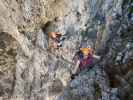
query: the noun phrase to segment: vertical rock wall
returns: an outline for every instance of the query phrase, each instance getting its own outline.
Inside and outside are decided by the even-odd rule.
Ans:
[[[124,0],[72,0],[50,0],[19,0],[15,1],[5,0],[7,1],[1,0],[0,3],[0,31],[8,33],[11,36],[19,43],[16,59],[17,60],[16,67],[14,84],[12,87],[12,94],[9,94],[13,100],[17,99],[28,100],[70,100],[70,96],[74,100],[93,100],[97,99],[104,100],[119,100],[118,95],[118,86],[115,88],[111,88],[109,83],[110,75],[111,70],[116,70],[115,74],[119,73],[120,66],[123,66],[126,65],[132,56],[132,49],[125,45],[129,44],[131,48],[132,42],[130,44],[128,40],[132,40],[132,27],[131,18],[128,17],[129,13],[128,9],[128,5],[132,2],[129,0],[126,4]],[[99,54],[103,58],[100,63],[96,64],[92,70],[87,71],[83,72],[72,81],[70,81],[71,71],[73,70],[74,66],[72,62],[72,59],[76,51],[78,51],[79,47],[81,43],[89,45],[90,44],[94,47],[97,54]],[[46,33],[50,31],[56,31],[61,32],[65,35],[66,39],[63,44],[63,47],[59,50],[55,50],[51,52],[47,50],[48,44],[48,37]],[[121,51],[124,56],[120,60],[116,57]],[[128,90],[131,86],[127,84],[124,91],[131,91]],[[119,79],[123,80],[121,75],[114,76]],[[122,60],[122,65],[116,65],[113,63],[121,62]],[[120,93],[121,97],[125,97],[124,92]],[[123,85],[119,85],[119,90],[121,90]],[[130,75],[128,74],[126,77],[128,81]],[[131,93],[129,100],[132,100],[132,95]],[[116,66],[119,66],[117,69],[112,69]],[[55,20],[59,18],[61,20]],[[128,33],[130,35],[124,35]],[[125,40],[128,36],[128,38],[125,42]],[[110,71],[106,70],[110,68]],[[121,83],[124,81],[120,81]],[[114,60],[117,59],[117,61]],[[111,66],[108,65],[111,64]]]

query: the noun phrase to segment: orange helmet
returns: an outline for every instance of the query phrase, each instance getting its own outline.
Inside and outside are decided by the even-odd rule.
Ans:
[[[80,48],[80,51],[85,55],[92,54],[93,50],[90,48]]]

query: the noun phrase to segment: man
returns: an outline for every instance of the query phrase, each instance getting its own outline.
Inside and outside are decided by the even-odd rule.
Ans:
[[[78,75],[77,74],[85,69],[90,67],[93,63],[93,58],[100,59],[100,56],[96,56],[94,53],[93,48],[92,50],[91,46],[87,47],[80,48],[80,49],[75,55],[73,59],[74,63],[76,64],[75,68],[73,72],[72,79],[76,76],[74,75]]]

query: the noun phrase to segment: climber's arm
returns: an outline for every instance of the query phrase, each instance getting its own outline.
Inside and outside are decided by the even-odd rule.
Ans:
[[[81,60],[78,60],[75,66],[73,71],[72,72],[74,75],[76,73],[79,67],[80,61]]]
[[[99,60],[101,59],[101,56],[100,56],[93,54],[93,58],[95,58]]]

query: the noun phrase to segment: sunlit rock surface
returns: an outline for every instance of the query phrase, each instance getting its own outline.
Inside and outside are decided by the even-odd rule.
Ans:
[[[133,77],[133,37],[132,32],[133,19],[132,0],[15,0],[1,0],[0,3],[0,99],[5,100],[18,100],[16,99],[25,100],[133,100]],[[101,56],[101,60],[99,62],[95,63],[92,69],[83,71],[73,80],[71,80],[72,69],[76,66],[71,62],[74,55],[79,49],[80,45],[84,43],[88,45],[92,45],[95,50],[96,54]],[[54,50],[50,51],[47,49],[48,45],[48,38],[47,33],[53,31],[60,32],[64,34],[66,39],[63,43],[63,47],[58,50]]]

